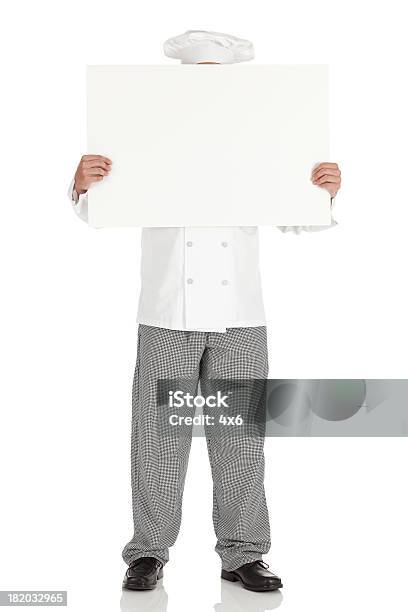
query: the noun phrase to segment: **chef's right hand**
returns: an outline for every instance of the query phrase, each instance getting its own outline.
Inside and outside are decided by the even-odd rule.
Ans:
[[[77,193],[80,194],[86,193],[93,183],[101,181],[104,177],[108,175],[110,171],[112,163],[110,159],[101,155],[83,155],[75,173],[74,182],[74,187]]]

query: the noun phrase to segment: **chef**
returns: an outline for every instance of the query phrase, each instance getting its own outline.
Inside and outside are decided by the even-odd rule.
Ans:
[[[181,522],[182,494],[192,436],[173,436],[170,441],[160,435],[156,415],[156,386],[159,379],[183,379],[194,394],[199,380],[234,378],[266,378],[268,374],[267,335],[258,259],[258,227],[227,227],[142,228],[141,289],[138,311],[138,345],[132,397],[131,463],[134,534],[123,550],[123,557],[128,566],[123,584],[124,588],[138,590],[153,589],[163,574],[163,567],[169,559],[169,548],[175,543]],[[214,484],[213,501],[213,521],[217,539],[216,550],[222,561],[221,577],[227,580],[240,582],[245,588],[256,591],[270,591],[282,587],[281,579],[271,572],[261,558],[270,549],[270,528],[264,488],[264,456],[262,439],[237,438],[231,457],[226,451],[224,437],[206,437]],[[252,42],[222,33],[191,30],[164,42],[164,54],[185,64],[230,64],[254,59]],[[87,190],[109,174],[113,161],[97,153],[82,157],[69,188],[69,195],[75,212],[86,222],[88,215]],[[338,164],[326,162],[316,165],[311,176],[312,183],[330,192],[332,204],[342,182]],[[331,226],[281,227],[284,232],[316,231],[337,225],[332,217]]]

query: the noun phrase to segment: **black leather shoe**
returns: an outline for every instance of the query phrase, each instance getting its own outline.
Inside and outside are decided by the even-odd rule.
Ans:
[[[156,588],[157,582],[163,575],[163,566],[161,562],[152,557],[142,557],[132,562],[129,567],[125,575],[123,582],[123,588],[133,590],[151,590]]]
[[[271,572],[268,571],[268,565],[259,559],[258,561],[248,563],[232,571],[222,570],[221,577],[226,580],[233,581],[240,581],[243,587],[248,590],[260,592],[267,591],[273,591],[282,588],[282,583],[280,578]]]

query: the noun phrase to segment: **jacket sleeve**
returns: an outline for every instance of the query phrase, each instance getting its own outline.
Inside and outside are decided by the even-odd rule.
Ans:
[[[78,195],[78,194],[74,188],[74,177],[69,186],[68,192],[68,196],[71,202],[73,209],[80,219],[84,221],[84,222],[88,222],[88,200],[87,193],[82,194]]]
[[[277,226],[279,230],[285,233],[290,232],[297,234],[299,234],[303,231],[308,232],[313,232],[328,229],[337,225],[337,221],[333,217],[333,209],[335,201],[335,198],[331,198],[330,206],[331,210],[331,225],[317,226]]]

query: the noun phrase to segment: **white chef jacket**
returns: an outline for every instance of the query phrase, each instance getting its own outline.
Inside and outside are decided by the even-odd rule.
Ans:
[[[137,321],[143,324],[170,329],[224,332],[231,327],[250,327],[266,325],[259,266],[259,248],[258,227],[161,227],[142,228],[141,285]],[[88,207],[87,194],[78,195],[74,189],[74,178],[69,187],[68,195],[78,216],[84,221],[88,221]],[[313,231],[336,225],[336,221],[332,218],[331,226],[286,226],[278,228],[285,232]]]

